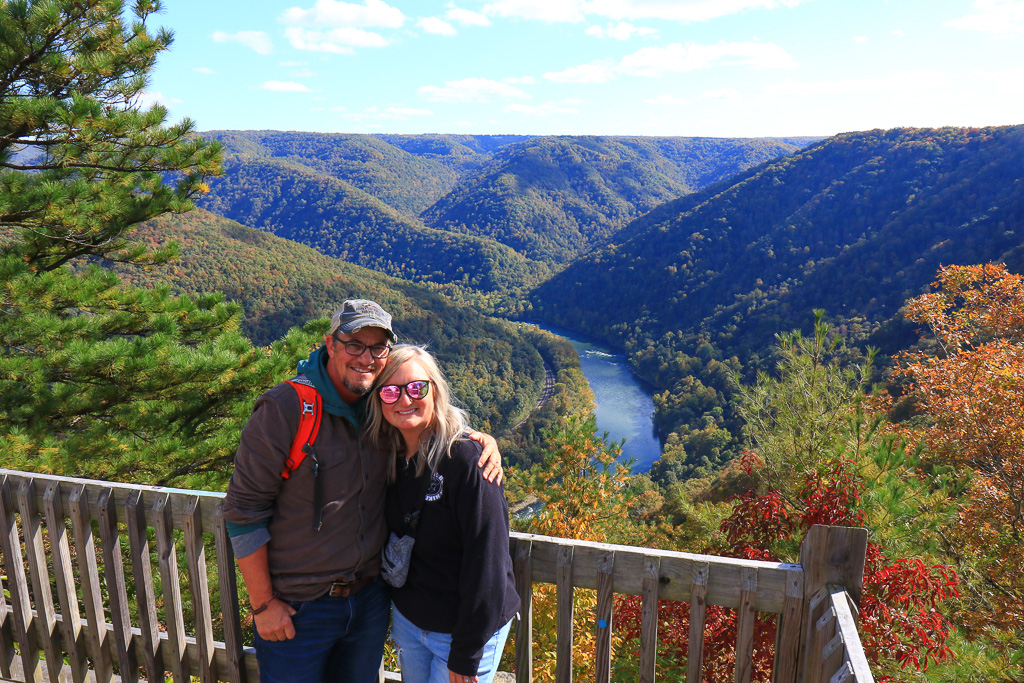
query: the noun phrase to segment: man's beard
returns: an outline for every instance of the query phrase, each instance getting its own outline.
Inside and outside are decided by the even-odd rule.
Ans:
[[[357,396],[361,397],[369,394],[373,384],[372,380],[364,385],[355,385],[350,381],[348,377],[345,377],[343,381],[345,388]]]

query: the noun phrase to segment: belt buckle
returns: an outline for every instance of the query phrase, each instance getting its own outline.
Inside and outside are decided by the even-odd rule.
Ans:
[[[329,594],[332,597],[339,597],[346,598],[353,593],[357,591],[360,580],[356,578],[356,580],[344,582],[340,581],[333,582]]]

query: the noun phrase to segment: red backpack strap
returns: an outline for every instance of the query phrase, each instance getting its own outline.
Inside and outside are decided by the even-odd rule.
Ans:
[[[300,422],[281,476],[287,480],[290,476],[290,472],[298,468],[306,457],[305,445],[312,446],[317,437],[320,426],[322,414],[322,400],[320,394],[302,375],[288,382],[297,392],[301,405]]]

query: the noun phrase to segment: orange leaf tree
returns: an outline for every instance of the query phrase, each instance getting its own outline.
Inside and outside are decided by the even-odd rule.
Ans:
[[[955,523],[948,533],[948,549],[978,578],[975,604],[964,610],[962,620],[966,627],[1018,629],[1024,621],[1024,418],[1024,277],[1009,273],[1003,265],[950,266],[939,271],[934,291],[908,301],[906,317],[925,326],[934,336],[936,348],[904,354],[898,374],[910,380],[918,405],[933,420],[925,435],[936,457],[970,479]]]
[[[588,419],[572,418],[546,435],[550,448],[544,463],[525,473],[510,472],[510,484],[539,499],[543,506],[537,514],[526,519],[513,520],[515,530],[564,538],[655,547],[658,529],[647,525],[643,518],[646,502],[630,473],[630,466],[616,463],[622,448],[597,434],[593,416]],[[556,594],[551,586],[539,586],[534,592],[534,674],[537,681],[554,681],[556,617]],[[584,678],[594,676],[596,592],[577,588],[574,592],[574,676]]]

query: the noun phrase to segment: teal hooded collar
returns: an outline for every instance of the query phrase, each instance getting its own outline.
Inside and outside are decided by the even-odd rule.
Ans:
[[[366,399],[362,398],[353,404],[349,404],[341,398],[327,372],[327,364],[329,357],[325,344],[318,349],[313,351],[307,359],[298,363],[297,372],[307,377],[320,394],[323,402],[324,410],[330,414],[348,419],[357,429],[366,413]]]

